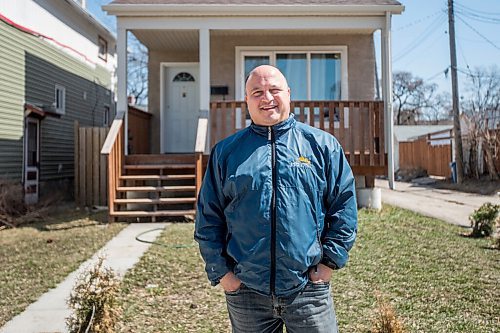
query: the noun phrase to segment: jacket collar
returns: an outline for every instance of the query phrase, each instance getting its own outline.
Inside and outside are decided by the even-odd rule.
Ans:
[[[277,137],[281,135],[287,131],[295,126],[296,122],[295,118],[294,120],[294,115],[295,114],[291,113],[288,119],[281,122],[272,126],[271,127],[272,130],[276,138]],[[250,126],[251,129],[256,133],[260,135],[265,136],[267,137],[269,132],[269,126],[264,126],[256,125],[256,124],[252,122]]]

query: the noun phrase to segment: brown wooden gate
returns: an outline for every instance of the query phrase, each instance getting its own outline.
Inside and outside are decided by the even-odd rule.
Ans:
[[[74,192],[76,205],[80,207],[107,206],[107,163],[106,156],[101,155],[101,148],[109,131],[108,127],[79,127],[78,122],[75,122],[75,145]]]

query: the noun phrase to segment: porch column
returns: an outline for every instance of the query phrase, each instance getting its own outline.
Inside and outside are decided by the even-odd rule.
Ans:
[[[206,28],[199,29],[199,69],[200,67],[199,81],[200,111],[199,116],[203,118],[209,118],[210,116],[209,112],[210,108],[210,30]],[[210,127],[208,133],[207,142],[210,142],[209,138],[210,136]]]
[[[381,34],[382,64],[383,97],[384,101],[385,131],[386,150],[388,155],[388,177],[390,189],[395,189],[394,169],[394,147],[393,128],[392,87],[392,68],[391,33],[391,13],[386,11],[385,20],[385,26],[382,30]]]
[[[124,154],[128,156],[128,111],[127,88],[127,28],[120,27],[120,23],[118,20],[117,39],[117,111],[125,111],[124,132]]]

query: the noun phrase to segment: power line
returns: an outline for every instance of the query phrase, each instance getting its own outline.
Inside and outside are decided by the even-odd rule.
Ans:
[[[464,20],[461,16],[457,15],[455,16],[459,19],[467,26],[472,30],[486,41],[491,45],[497,49],[500,50],[500,47],[499,47],[486,37]]]
[[[500,18],[491,18],[484,16],[474,14],[466,12],[461,10],[457,10],[456,13],[464,16],[468,18],[482,23],[493,24],[500,24]]]
[[[396,62],[400,60],[410,54],[410,51],[414,50],[418,45],[422,45],[422,43],[432,35],[439,31],[437,28],[445,22],[445,16],[442,11],[441,14],[434,20],[429,25],[417,38],[412,41],[405,47],[403,49],[399,54],[400,55],[395,56],[393,61]]]
[[[435,74],[430,77],[424,80],[426,81],[430,81],[434,79],[440,75],[443,74],[446,76],[448,72],[448,71],[450,68],[450,66],[449,66]]]
[[[411,22],[403,26],[398,28],[399,29],[394,30],[394,32],[397,32],[408,28],[418,24],[424,21],[437,15],[442,13],[442,11],[440,10],[424,17]]]
[[[465,10],[472,13],[476,13],[479,15],[496,16],[500,16],[500,12],[490,12],[482,11],[468,7],[455,1],[455,5],[463,10]]]

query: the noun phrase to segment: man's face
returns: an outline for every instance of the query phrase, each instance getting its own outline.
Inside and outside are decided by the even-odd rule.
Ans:
[[[253,71],[246,84],[246,94],[245,98],[247,103],[251,119],[255,124],[263,126],[271,126],[288,119],[290,111],[290,90],[284,77],[276,68],[269,66],[260,66]]]

